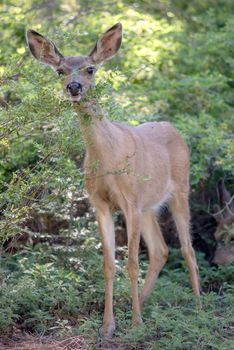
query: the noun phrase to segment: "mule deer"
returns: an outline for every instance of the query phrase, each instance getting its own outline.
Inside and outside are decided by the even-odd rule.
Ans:
[[[115,324],[113,312],[113,281],[115,273],[115,236],[112,215],[112,211],[118,208],[122,211],[126,219],[128,238],[128,260],[127,267],[131,282],[132,304],[132,321],[135,326],[142,322],[140,310],[143,304],[152,289],[156,279],[167,259],[168,251],[156,217],[156,212],[164,203],[168,203],[176,224],[182,248],[182,252],[188,267],[195,295],[199,295],[199,286],[198,269],[195,254],[192,247],[189,229],[190,214],[188,201],[189,189],[189,158],[188,149],[182,138],[169,122],[150,122],[134,127],[129,126],[108,120],[95,98],[87,101],[87,93],[95,84],[95,73],[100,64],[114,56],[121,46],[122,34],[122,25],[117,23],[102,35],[89,55],[85,56],[63,56],[52,42],[33,30],[27,30],[27,40],[30,51],[36,59],[53,67],[59,75],[64,75],[63,84],[64,91],[71,101],[78,115],[86,146],[86,155],[84,165],[85,170],[86,186],[90,199],[96,210],[96,215],[103,245],[105,286],[105,305],[103,325],[104,336],[111,336],[115,329]],[[138,255],[140,232],[148,247],[150,260],[149,267],[140,296],[138,294]]]
[[[223,179],[220,179],[218,183],[217,189],[219,201],[219,205],[214,205],[217,211],[213,215],[216,220],[218,225],[214,234],[214,237],[218,244],[217,245],[212,262],[220,264],[230,263],[234,261],[234,244],[231,237],[234,237],[234,196],[231,196],[230,192],[226,189],[225,184]]]

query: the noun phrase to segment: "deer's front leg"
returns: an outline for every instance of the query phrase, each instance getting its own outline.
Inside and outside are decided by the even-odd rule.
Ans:
[[[111,213],[109,208],[106,203],[102,203],[102,206],[97,209],[96,208],[96,212],[99,228],[103,246],[103,255],[104,259],[103,262],[103,266],[105,281],[105,306],[103,324],[103,335],[107,337],[111,337],[115,330],[115,324],[113,312],[113,283],[115,272],[115,237],[114,226]]]
[[[139,268],[138,257],[140,237],[140,215],[138,211],[132,208],[128,212],[126,216],[127,227],[128,237],[128,262],[127,266],[129,275],[131,281],[132,303],[132,319],[133,325],[138,325],[142,323],[140,311],[140,307],[138,289],[138,282]]]

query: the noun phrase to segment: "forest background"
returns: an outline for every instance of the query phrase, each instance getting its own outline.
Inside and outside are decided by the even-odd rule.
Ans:
[[[80,341],[81,347],[115,349],[233,349],[234,331],[233,305],[234,301],[234,243],[233,222],[234,212],[233,195],[234,144],[233,140],[234,120],[234,6],[233,0],[174,0],[150,1],[130,0],[32,1],[28,0],[13,2],[3,0],[0,5],[0,203],[1,268],[0,273],[0,326],[3,336],[12,339],[13,335],[24,332],[47,336],[52,341],[69,337]],[[203,309],[198,309],[191,290],[188,273],[180,252],[176,232],[168,212],[164,209],[161,222],[166,239],[171,248],[170,257],[144,310],[144,325],[136,330],[130,328],[130,288],[125,266],[127,254],[125,224],[119,212],[115,216],[117,241],[118,245],[116,254],[117,274],[115,286],[115,311],[118,323],[118,330],[113,341],[108,342],[99,337],[104,301],[104,283],[102,273],[102,252],[93,209],[89,206],[83,183],[83,169],[84,145],[71,104],[63,98],[58,76],[47,66],[38,64],[31,56],[25,42],[25,29],[32,28],[50,38],[65,55],[88,54],[102,32],[117,22],[123,23],[124,33],[122,46],[115,58],[107,62],[98,72],[98,81],[101,91],[101,103],[108,112],[110,119],[134,125],[149,121],[169,120],[181,133],[189,146],[191,157],[191,231],[200,266]],[[146,250],[142,241],[140,251],[141,269],[140,284],[144,277],[148,263]]]

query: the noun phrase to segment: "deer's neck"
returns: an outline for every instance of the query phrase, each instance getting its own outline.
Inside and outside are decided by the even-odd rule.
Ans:
[[[75,104],[74,108],[77,113],[79,119],[81,132],[82,132],[85,143],[86,148],[86,152],[93,158],[97,157],[100,160],[104,151],[107,149],[112,149],[112,153],[115,147],[116,141],[115,128],[117,127],[110,121],[109,121],[105,115],[105,113],[97,102],[97,101],[82,102],[78,104]]]

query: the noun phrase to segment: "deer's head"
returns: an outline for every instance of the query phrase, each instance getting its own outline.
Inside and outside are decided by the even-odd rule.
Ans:
[[[89,88],[95,85],[95,74],[100,64],[114,56],[120,47],[122,38],[122,24],[117,23],[102,35],[89,55],[85,56],[63,56],[56,47],[54,43],[37,32],[33,30],[28,30],[26,34],[28,46],[33,56],[41,62],[49,65],[61,76],[63,88],[67,96],[74,102],[80,101],[85,95]]]

